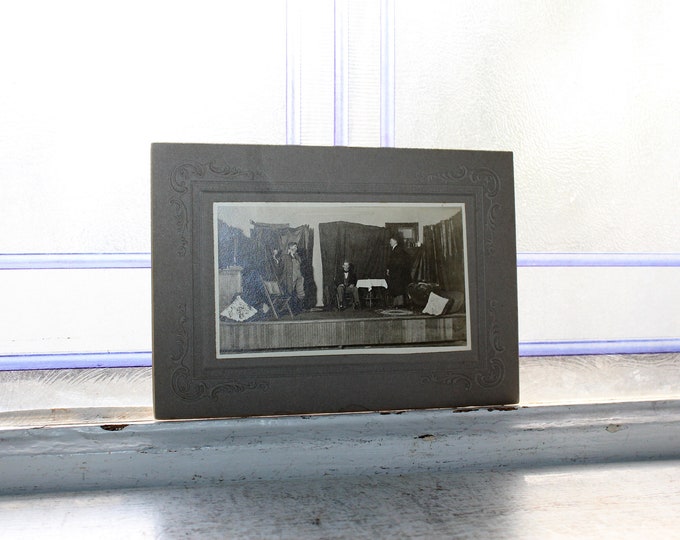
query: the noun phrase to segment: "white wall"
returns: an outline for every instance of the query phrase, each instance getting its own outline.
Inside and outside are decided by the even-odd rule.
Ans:
[[[610,0],[544,1],[525,2],[500,0],[464,1],[425,0],[420,2],[396,2],[396,142],[401,146],[510,150],[514,152],[517,205],[517,247],[519,252],[680,252],[680,168],[675,157],[680,146],[680,71],[677,66],[677,52],[680,48],[680,4],[672,1]]]
[[[232,2],[198,0],[192,3],[124,0],[113,6],[81,0],[6,2],[0,8],[3,86],[0,90],[0,174],[6,201],[0,216],[0,254],[149,252],[149,145],[154,141],[187,142],[332,144],[339,117],[346,125],[346,145],[378,146],[385,125],[392,128],[396,146],[504,150],[514,151],[517,215],[517,249],[521,253],[563,253],[578,258],[588,253],[665,254],[680,260],[680,169],[677,163],[680,133],[680,72],[677,68],[679,4],[673,0],[580,0],[568,1],[444,0],[398,1],[308,0]],[[656,270],[641,264],[631,266],[519,268],[520,341],[680,339],[680,264]],[[81,282],[65,271],[5,270],[0,284],[3,312],[0,327],[0,353],[150,349],[150,327],[125,314],[149,312],[149,271],[134,271],[134,282],[107,278],[100,269]],[[393,7],[394,88],[381,88],[381,9],[385,5]],[[381,100],[394,96],[393,124],[380,117]],[[339,20],[343,39],[336,41],[332,31]],[[91,291],[88,283],[101,283],[101,292]],[[343,96],[341,111],[336,108],[338,94]]]

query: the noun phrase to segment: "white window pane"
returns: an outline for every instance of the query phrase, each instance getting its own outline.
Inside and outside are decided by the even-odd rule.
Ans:
[[[8,202],[0,216],[0,252],[53,252],[150,251],[149,155],[151,142],[285,143],[285,2],[261,0],[249,2],[117,2],[113,4],[69,0],[62,2],[10,2],[0,7],[3,86],[0,101],[0,173]]]
[[[334,12],[332,2],[321,2],[314,0],[294,0],[289,11],[289,17],[299,17],[298,27],[288,29],[299,32],[299,101],[293,105],[299,109],[300,121],[300,143],[311,145],[333,145],[334,95]]]
[[[510,2],[499,0],[475,2],[426,0],[419,2],[395,2],[396,76],[396,144],[403,146],[507,150],[514,151],[517,200],[518,251],[601,251],[658,252],[680,251],[680,187],[676,156],[680,141],[680,74],[677,65],[680,36],[675,24],[680,16],[680,3],[669,1]]]
[[[122,352],[151,350],[151,282],[149,269],[64,269],[60,270],[19,270],[3,271],[0,283],[0,296],[5,307],[0,328],[0,355],[13,355],[78,352]]]
[[[571,342],[575,341],[660,340],[677,336],[680,323],[680,268],[674,267],[580,267],[552,268],[519,268],[518,276],[519,342],[553,341]]]
[[[381,22],[380,1],[375,0],[362,2],[350,2],[348,13],[349,28],[348,33],[348,110],[349,146],[380,146],[380,65],[381,59],[380,26]]]

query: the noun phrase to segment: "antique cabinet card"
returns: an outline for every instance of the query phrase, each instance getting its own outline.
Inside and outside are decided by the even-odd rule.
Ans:
[[[512,153],[502,152],[379,148],[179,144],[161,143],[152,145],[153,382],[155,416],[160,419],[205,418],[509,404],[518,401],[517,293]]]

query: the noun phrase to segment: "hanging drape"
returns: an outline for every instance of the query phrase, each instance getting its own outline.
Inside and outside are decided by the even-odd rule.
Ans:
[[[234,265],[243,266],[243,298],[252,305],[257,305],[262,299],[260,276],[271,279],[277,276],[271,264],[272,252],[275,248],[285,255],[289,241],[297,242],[301,261],[301,270],[305,279],[305,307],[313,307],[316,303],[317,287],[313,270],[314,230],[308,225],[293,227],[283,224],[251,223],[251,234],[248,238],[242,230],[219,222],[218,258],[220,268]],[[341,221],[319,224],[319,237],[321,253],[324,302],[329,303],[333,297],[333,292],[329,290],[342,263],[347,260],[352,263],[359,279],[366,278],[384,278],[389,240],[388,228]],[[422,246],[415,253],[412,268],[413,281],[437,284],[437,288],[443,291],[465,291],[462,213],[435,224],[424,226]]]
[[[262,276],[268,279],[274,279],[277,273],[273,265],[272,253],[274,249],[278,249],[282,256],[287,252],[288,242],[296,242],[298,246],[298,251],[301,261],[301,272],[303,276],[305,294],[304,307],[308,308],[313,307],[316,303],[317,286],[314,280],[313,270],[314,230],[308,225],[303,225],[296,227],[291,227],[286,224],[270,224],[253,222],[251,236],[255,244],[256,262],[258,270]]]
[[[251,305],[260,305],[266,300],[262,290],[261,277],[268,280],[277,279],[277,274],[272,265],[272,252],[275,247],[281,254],[286,253],[288,242],[297,242],[301,263],[301,271],[304,278],[305,296],[304,307],[313,307],[316,303],[317,288],[314,280],[312,261],[314,245],[314,230],[307,225],[292,228],[285,224],[251,223],[251,234],[248,238],[242,230],[218,221],[218,260],[219,268],[225,268],[229,266],[242,266],[242,298]]]
[[[414,270],[415,281],[437,283],[442,290],[449,291],[464,291],[464,260],[462,214],[458,213],[454,216],[437,224],[424,226],[422,247],[417,258]]]
[[[389,244],[389,231],[384,227],[372,226],[349,222],[341,222],[319,223],[319,234],[323,274],[323,283],[324,289],[328,289],[333,283],[336,274],[345,260],[353,264],[358,278],[385,278],[386,257]],[[324,301],[328,304],[334,297],[332,291],[324,290]]]

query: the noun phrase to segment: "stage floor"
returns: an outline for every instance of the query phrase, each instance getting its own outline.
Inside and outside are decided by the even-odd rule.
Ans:
[[[220,349],[222,353],[251,351],[349,347],[448,344],[454,346],[465,346],[467,342],[467,319],[465,314],[456,314],[436,317],[407,310],[361,309],[356,310],[350,308],[345,310],[313,310],[304,312],[292,318],[288,315],[278,320],[270,319],[251,322],[220,322]]]

